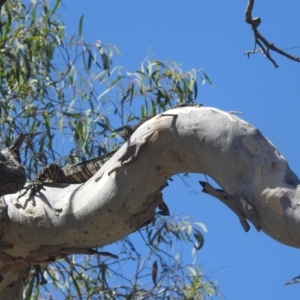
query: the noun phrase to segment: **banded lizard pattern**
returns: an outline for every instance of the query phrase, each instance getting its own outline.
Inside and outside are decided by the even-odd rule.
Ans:
[[[62,167],[54,163],[47,165],[40,170],[36,175],[32,182],[31,182],[26,186],[24,191],[18,196],[16,206],[18,206],[18,199],[25,195],[29,191],[29,199],[31,198],[42,189],[44,183],[71,183],[69,184],[83,183],[90,179],[104,164],[107,161],[117,152],[113,151],[102,156],[91,159],[80,163]],[[152,117],[143,117],[137,124],[133,126],[125,126],[122,133],[122,136],[125,141],[127,141],[136,129],[145,122]]]
[[[104,164],[107,161],[114,155],[116,151],[113,151],[102,156],[98,157],[76,164],[66,166],[62,168],[58,165],[54,163],[47,165],[40,170],[36,175],[32,182],[31,182],[26,186],[24,191],[20,194],[17,200],[23,196],[29,191],[29,198],[33,197],[34,195],[42,189],[43,183],[71,183],[69,184],[83,183],[90,179]]]
[[[63,168],[58,165],[54,163],[47,165],[39,171],[33,180],[26,186],[24,191],[18,196],[16,205],[18,205],[18,199],[25,195],[29,190],[29,199],[42,189],[43,183],[47,182],[51,183],[71,183],[69,184],[83,183],[90,179],[104,164],[107,161],[114,155],[116,151],[113,151],[102,156],[88,160],[84,162],[63,167]],[[152,117],[150,116],[146,116],[141,119],[136,125],[132,126],[124,126],[122,134],[123,139],[127,141],[134,132],[144,123]],[[181,103],[171,108],[185,107],[189,106],[200,107],[204,105],[195,103]],[[166,204],[162,204],[166,206],[159,207],[161,208],[161,215],[169,215],[169,211]]]

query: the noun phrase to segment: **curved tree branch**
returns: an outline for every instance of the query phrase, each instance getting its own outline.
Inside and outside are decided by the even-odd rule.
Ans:
[[[1,248],[0,256],[2,261],[6,255],[2,251],[7,248],[11,247],[11,244],[7,245],[4,239],[4,235],[6,234],[7,226],[9,219],[8,206],[5,201],[3,195],[15,193],[23,187],[26,181],[26,176],[24,168],[19,164],[21,163],[19,150],[24,140],[25,135],[20,134],[10,147],[5,149],[0,152],[0,250]],[[15,281],[16,283],[13,289],[7,288],[5,296],[0,293],[2,299],[22,299],[23,284],[22,280],[18,280],[18,278],[22,278],[22,275],[27,274],[26,269],[23,268],[7,277],[0,271],[0,280],[1,286],[5,286]],[[11,262],[11,257],[9,257]]]
[[[162,189],[170,176],[181,172],[202,173],[213,178],[220,186],[222,190],[213,188],[209,183],[201,182],[204,191],[226,204],[237,216],[244,229],[249,230],[248,220],[258,229],[264,232],[278,241],[287,245],[300,248],[300,180],[290,169],[287,162],[271,142],[267,139],[254,127],[233,115],[214,108],[183,107],[170,110],[153,118],[141,125],[121,148],[90,180],[83,184],[48,184],[42,192],[35,196],[36,207],[25,196],[19,199],[22,208],[16,208],[14,204],[19,194],[5,196],[9,218],[7,229],[3,238],[6,246],[0,253],[1,264],[0,271],[3,281],[0,285],[0,295],[10,295],[13,289],[16,294],[31,265],[45,265],[54,260],[72,253],[93,253],[93,248],[113,243],[140,228],[154,216],[156,208],[162,204]]]

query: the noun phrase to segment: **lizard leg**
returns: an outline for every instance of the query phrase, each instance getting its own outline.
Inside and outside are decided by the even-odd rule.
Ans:
[[[65,182],[64,179],[66,177],[61,167],[56,164],[52,163],[43,168],[42,170],[38,172],[35,178],[25,187],[23,192],[21,192],[16,201],[15,206],[19,206],[19,199],[24,196],[28,193],[28,197],[27,199],[31,200],[32,203],[35,207],[35,204],[32,199],[43,187],[43,182]]]
[[[42,189],[43,185],[42,181],[34,180],[28,184],[24,189],[25,190],[21,192],[16,200],[16,203],[13,204],[17,207],[19,207],[20,206],[19,199],[24,196],[28,193],[28,196],[26,200],[28,200],[30,199],[34,207],[35,205],[35,203],[32,198],[33,198],[34,195]]]

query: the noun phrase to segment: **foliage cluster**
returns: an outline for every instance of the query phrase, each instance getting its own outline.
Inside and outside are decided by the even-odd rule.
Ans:
[[[117,148],[123,143],[120,133],[124,125],[133,124],[142,116],[157,114],[179,103],[191,103],[195,101],[198,91],[198,82],[210,81],[206,74],[200,70],[183,71],[177,63],[169,61],[164,62],[146,59],[141,63],[140,69],[133,72],[125,72],[121,66],[113,66],[113,57],[120,52],[116,46],[103,44],[100,40],[93,43],[87,43],[82,35],[84,20],[80,17],[77,35],[68,36],[65,31],[65,26],[59,14],[61,1],[57,0],[51,8],[47,0],[33,0],[29,2],[18,0],[8,0],[1,8],[0,39],[0,119],[2,147],[8,146],[20,131],[26,135],[26,145],[21,153],[29,180],[42,166],[54,161],[61,164],[75,163],[98,156]],[[143,255],[138,251],[129,237],[117,243],[119,259],[115,260],[98,257],[69,256],[48,266],[44,271],[49,283],[40,289],[41,277],[31,277],[24,292],[27,299],[40,299],[59,290],[59,295],[69,299],[73,297],[81,299],[115,299],[168,299],[172,298],[185,299],[202,299],[217,293],[216,284],[206,279],[200,268],[194,265],[185,265],[179,256],[170,254],[176,243],[176,239],[181,242],[191,242],[195,250],[199,250],[203,244],[203,237],[199,227],[203,228],[203,224],[193,224],[189,219],[165,218],[158,215],[149,226],[138,231],[140,238],[147,247],[148,253]],[[136,269],[134,274],[126,271],[130,263],[130,270]]]

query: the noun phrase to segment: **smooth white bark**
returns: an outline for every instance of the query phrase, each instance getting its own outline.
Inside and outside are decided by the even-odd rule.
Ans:
[[[31,264],[46,264],[50,260],[69,253],[85,253],[90,248],[109,244],[133,232],[154,216],[155,208],[162,203],[161,190],[169,177],[178,173],[187,172],[207,174],[219,184],[222,190],[217,190],[207,183],[201,183],[205,191],[228,205],[238,216],[245,230],[249,229],[247,221],[252,222],[254,226],[280,242],[293,247],[300,247],[300,205],[299,179],[290,169],[287,162],[271,142],[266,139],[257,129],[233,115],[214,108],[184,107],[170,110],[153,118],[142,125],[110,160],[103,166],[99,172],[86,183],[79,185],[71,185],[51,184],[35,197],[36,207],[24,197],[20,201],[23,207],[18,209],[14,205],[17,195],[4,196],[8,207],[9,221],[3,241],[12,247],[2,250],[6,258],[2,260],[0,274],[4,276],[13,270],[17,271]],[[8,257],[13,257],[16,262],[8,269]]]

